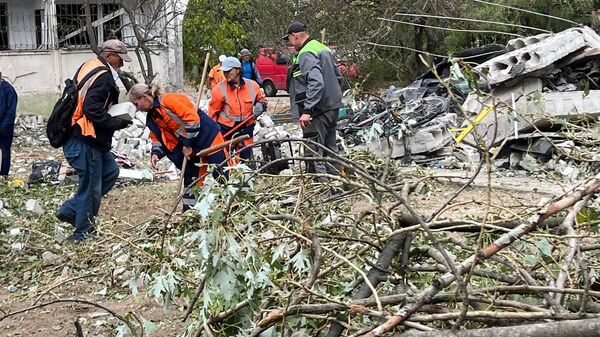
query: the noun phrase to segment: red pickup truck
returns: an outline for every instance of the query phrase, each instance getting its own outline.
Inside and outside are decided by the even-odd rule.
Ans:
[[[278,90],[286,90],[286,85],[287,69],[291,62],[292,57],[295,52],[293,47],[289,47],[285,50],[281,51],[273,47],[263,47],[259,49],[258,56],[255,61],[259,72],[263,81],[263,88],[266,96],[272,97],[276,95]],[[358,66],[355,62],[338,61],[337,64],[341,74],[347,77],[355,78],[359,76]]]

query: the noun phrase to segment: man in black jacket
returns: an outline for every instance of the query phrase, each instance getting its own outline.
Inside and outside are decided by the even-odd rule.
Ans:
[[[62,204],[56,214],[57,218],[74,226],[75,230],[68,240],[78,243],[95,233],[94,222],[100,207],[101,197],[110,191],[114,185],[119,173],[119,169],[111,152],[111,142],[114,131],[128,127],[132,122],[111,117],[107,112],[108,108],[113,104],[118,103],[119,90],[116,81],[118,77],[117,71],[123,66],[123,61],[130,61],[125,44],[118,40],[108,40],[103,43],[102,51],[99,57],[85,62],[79,69],[76,74],[77,81],[83,84],[79,93],[79,101],[72,120],[73,126],[73,133],[63,147],[64,155],[69,163],[77,172],[79,180],[77,192],[73,197]]]

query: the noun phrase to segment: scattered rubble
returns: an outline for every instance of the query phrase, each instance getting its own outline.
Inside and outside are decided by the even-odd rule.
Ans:
[[[61,261],[61,257],[56,254],[49,251],[44,251],[41,256],[42,260],[42,263],[44,267],[56,265],[60,263]]]
[[[480,58],[472,70],[465,71],[460,61],[448,62],[435,66],[436,72],[428,72],[403,89],[391,87],[381,96],[349,96],[348,103],[353,113],[349,118],[341,122],[338,128],[346,146],[369,149],[407,162],[426,163],[439,167],[473,165],[479,162],[479,155],[466,159],[464,153],[487,151],[491,154],[496,169],[524,170],[528,172],[555,172],[572,182],[585,171],[598,171],[594,165],[584,165],[600,159],[600,151],[595,147],[598,137],[597,119],[600,115],[600,37],[589,27],[577,27],[553,34],[546,34],[510,40],[502,51],[492,45],[494,51],[488,59]]]

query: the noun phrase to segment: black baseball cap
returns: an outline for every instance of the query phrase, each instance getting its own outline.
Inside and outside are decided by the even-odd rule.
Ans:
[[[306,27],[302,22],[296,21],[297,22],[293,22],[288,26],[287,33],[282,39],[284,40],[288,40],[288,36],[293,33],[304,32],[306,31]]]

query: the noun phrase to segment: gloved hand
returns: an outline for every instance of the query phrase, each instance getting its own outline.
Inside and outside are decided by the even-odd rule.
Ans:
[[[265,110],[265,105],[259,102],[254,107],[253,112],[254,118],[257,118],[262,115]]]
[[[129,126],[133,123],[131,120],[126,120],[120,119],[118,120],[120,123],[116,129],[117,130],[123,129],[128,127]]]

